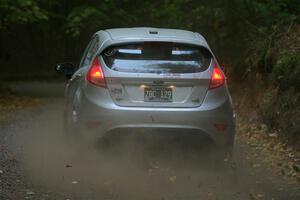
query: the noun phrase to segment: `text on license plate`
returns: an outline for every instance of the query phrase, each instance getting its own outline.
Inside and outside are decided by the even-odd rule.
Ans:
[[[160,87],[146,87],[148,88],[144,88],[144,101],[147,102],[172,102],[173,95],[172,92],[172,88]]]

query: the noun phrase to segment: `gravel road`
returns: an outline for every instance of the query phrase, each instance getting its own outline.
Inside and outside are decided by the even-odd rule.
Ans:
[[[164,146],[157,152],[153,153],[145,152],[143,148],[128,148],[125,153],[103,154],[96,145],[76,145],[71,147],[65,144],[63,137],[63,84],[51,83],[18,83],[11,84],[11,88],[21,95],[26,95],[41,98],[40,103],[36,107],[19,111],[9,120],[0,123],[0,199],[60,199],[65,200],[86,199],[151,199],[166,200],[170,199],[237,200],[254,200],[258,199],[281,200],[296,200],[300,199],[299,187],[287,179],[277,176],[255,156],[253,150],[246,145],[237,143],[234,152],[234,161],[228,161],[218,167],[205,165],[205,160],[198,161],[194,155],[185,155],[190,151],[181,152],[181,148]]]

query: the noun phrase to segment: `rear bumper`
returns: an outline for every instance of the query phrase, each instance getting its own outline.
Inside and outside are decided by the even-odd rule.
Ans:
[[[218,104],[204,103],[207,102],[211,102],[210,98],[215,98],[217,97],[212,97],[208,94],[202,106],[193,108],[167,108],[123,107],[117,106],[111,101],[102,100],[102,102],[98,101],[95,102],[94,99],[83,93],[81,99],[82,111],[82,121],[83,125],[88,131],[84,131],[84,137],[90,138],[101,137],[108,134],[113,130],[119,129],[138,128],[172,129],[192,130],[204,135],[214,141],[216,145],[221,146],[232,145],[235,132],[235,116],[232,110],[231,101],[228,96],[222,96],[223,99]],[[224,124],[226,128],[224,131],[218,131],[215,124]],[[181,134],[186,134],[183,130]]]

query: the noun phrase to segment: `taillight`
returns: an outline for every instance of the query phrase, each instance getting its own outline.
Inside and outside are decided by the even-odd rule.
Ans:
[[[224,85],[225,81],[225,77],[222,71],[218,66],[216,63],[214,66],[212,75],[209,87],[209,89],[214,89],[219,87],[223,85]]]
[[[86,76],[88,81],[93,84],[100,87],[106,87],[106,83],[104,74],[100,65],[98,57],[95,57],[91,66]]]
[[[221,131],[222,132],[226,130],[227,126],[226,124],[220,123],[215,123],[214,126],[215,127],[217,131]]]

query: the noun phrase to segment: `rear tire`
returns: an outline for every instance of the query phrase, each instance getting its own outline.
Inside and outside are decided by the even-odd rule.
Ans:
[[[64,142],[69,145],[74,145],[79,142],[81,138],[81,134],[82,124],[79,113],[79,110],[72,105],[67,105],[66,109],[64,113],[64,133],[63,138],[64,136]]]

